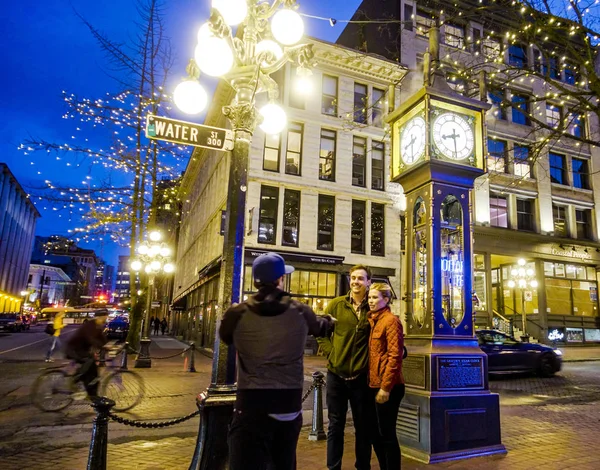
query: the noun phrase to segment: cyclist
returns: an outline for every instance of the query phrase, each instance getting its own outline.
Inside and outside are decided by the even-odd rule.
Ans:
[[[80,365],[75,375],[77,381],[82,381],[90,398],[97,397],[98,391],[98,370],[94,353],[98,349],[102,348],[108,341],[103,331],[108,316],[108,312],[96,312],[96,316],[92,319],[82,324],[73,334],[66,343],[65,348],[66,357],[75,361]]]

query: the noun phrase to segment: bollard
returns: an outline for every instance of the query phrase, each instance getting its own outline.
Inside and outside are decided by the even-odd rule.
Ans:
[[[99,352],[99,356],[98,367],[105,367],[106,365],[106,349],[103,347],[102,347]]]
[[[93,423],[93,427],[88,459],[87,470],[107,470],[107,453],[109,413],[111,409],[115,404],[114,400],[104,397],[99,397],[94,399],[91,406],[96,410],[96,416]]]
[[[195,365],[195,343],[191,341],[190,345],[189,354],[189,358],[187,372],[196,372]]]
[[[130,343],[126,342],[125,343],[122,350],[122,354],[120,368],[122,370],[127,370],[128,368],[127,362],[128,358],[127,356],[128,354],[129,344]]]
[[[323,387],[325,384],[323,372],[317,371],[313,373],[313,387],[314,385],[313,401],[312,428],[307,440],[313,441],[317,441],[326,439],[326,434],[324,430],[323,417]]]

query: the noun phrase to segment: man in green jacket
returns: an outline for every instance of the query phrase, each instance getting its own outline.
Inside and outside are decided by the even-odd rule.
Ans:
[[[325,313],[337,319],[333,332],[329,337],[317,339],[323,351],[328,358],[327,389],[327,404],[329,421],[327,439],[327,466],[329,470],[340,470],[342,466],[345,424],[349,401],[351,407],[355,431],[355,440],[356,470],[370,470],[371,448],[368,421],[372,412],[369,398],[368,375],[368,343],[370,326],[367,317],[369,309],[367,302],[367,294],[371,281],[371,274],[368,266],[356,265],[350,269],[350,291],[347,295],[335,298],[326,306]]]

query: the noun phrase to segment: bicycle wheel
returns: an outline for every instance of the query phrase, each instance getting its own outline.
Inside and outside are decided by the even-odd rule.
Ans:
[[[59,411],[65,408],[71,404],[73,400],[72,391],[70,387],[70,377],[64,370],[50,370],[41,374],[35,381],[32,389],[31,396],[33,404],[38,408],[44,411]]]
[[[101,394],[115,402],[114,411],[127,411],[140,403],[143,398],[145,389],[143,379],[139,375],[132,371],[122,370],[116,370],[108,374],[102,381]]]

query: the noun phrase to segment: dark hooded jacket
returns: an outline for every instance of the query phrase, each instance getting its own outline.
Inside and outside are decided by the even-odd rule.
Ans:
[[[301,399],[304,379],[303,356],[307,335],[322,336],[328,334],[331,318],[317,317],[310,307],[300,302],[291,299],[290,294],[273,287],[264,287],[246,301],[230,308],[225,313],[219,329],[220,338],[227,344],[235,346],[238,354],[238,373],[236,410],[251,410],[269,413],[288,413],[300,411],[302,407]]]

